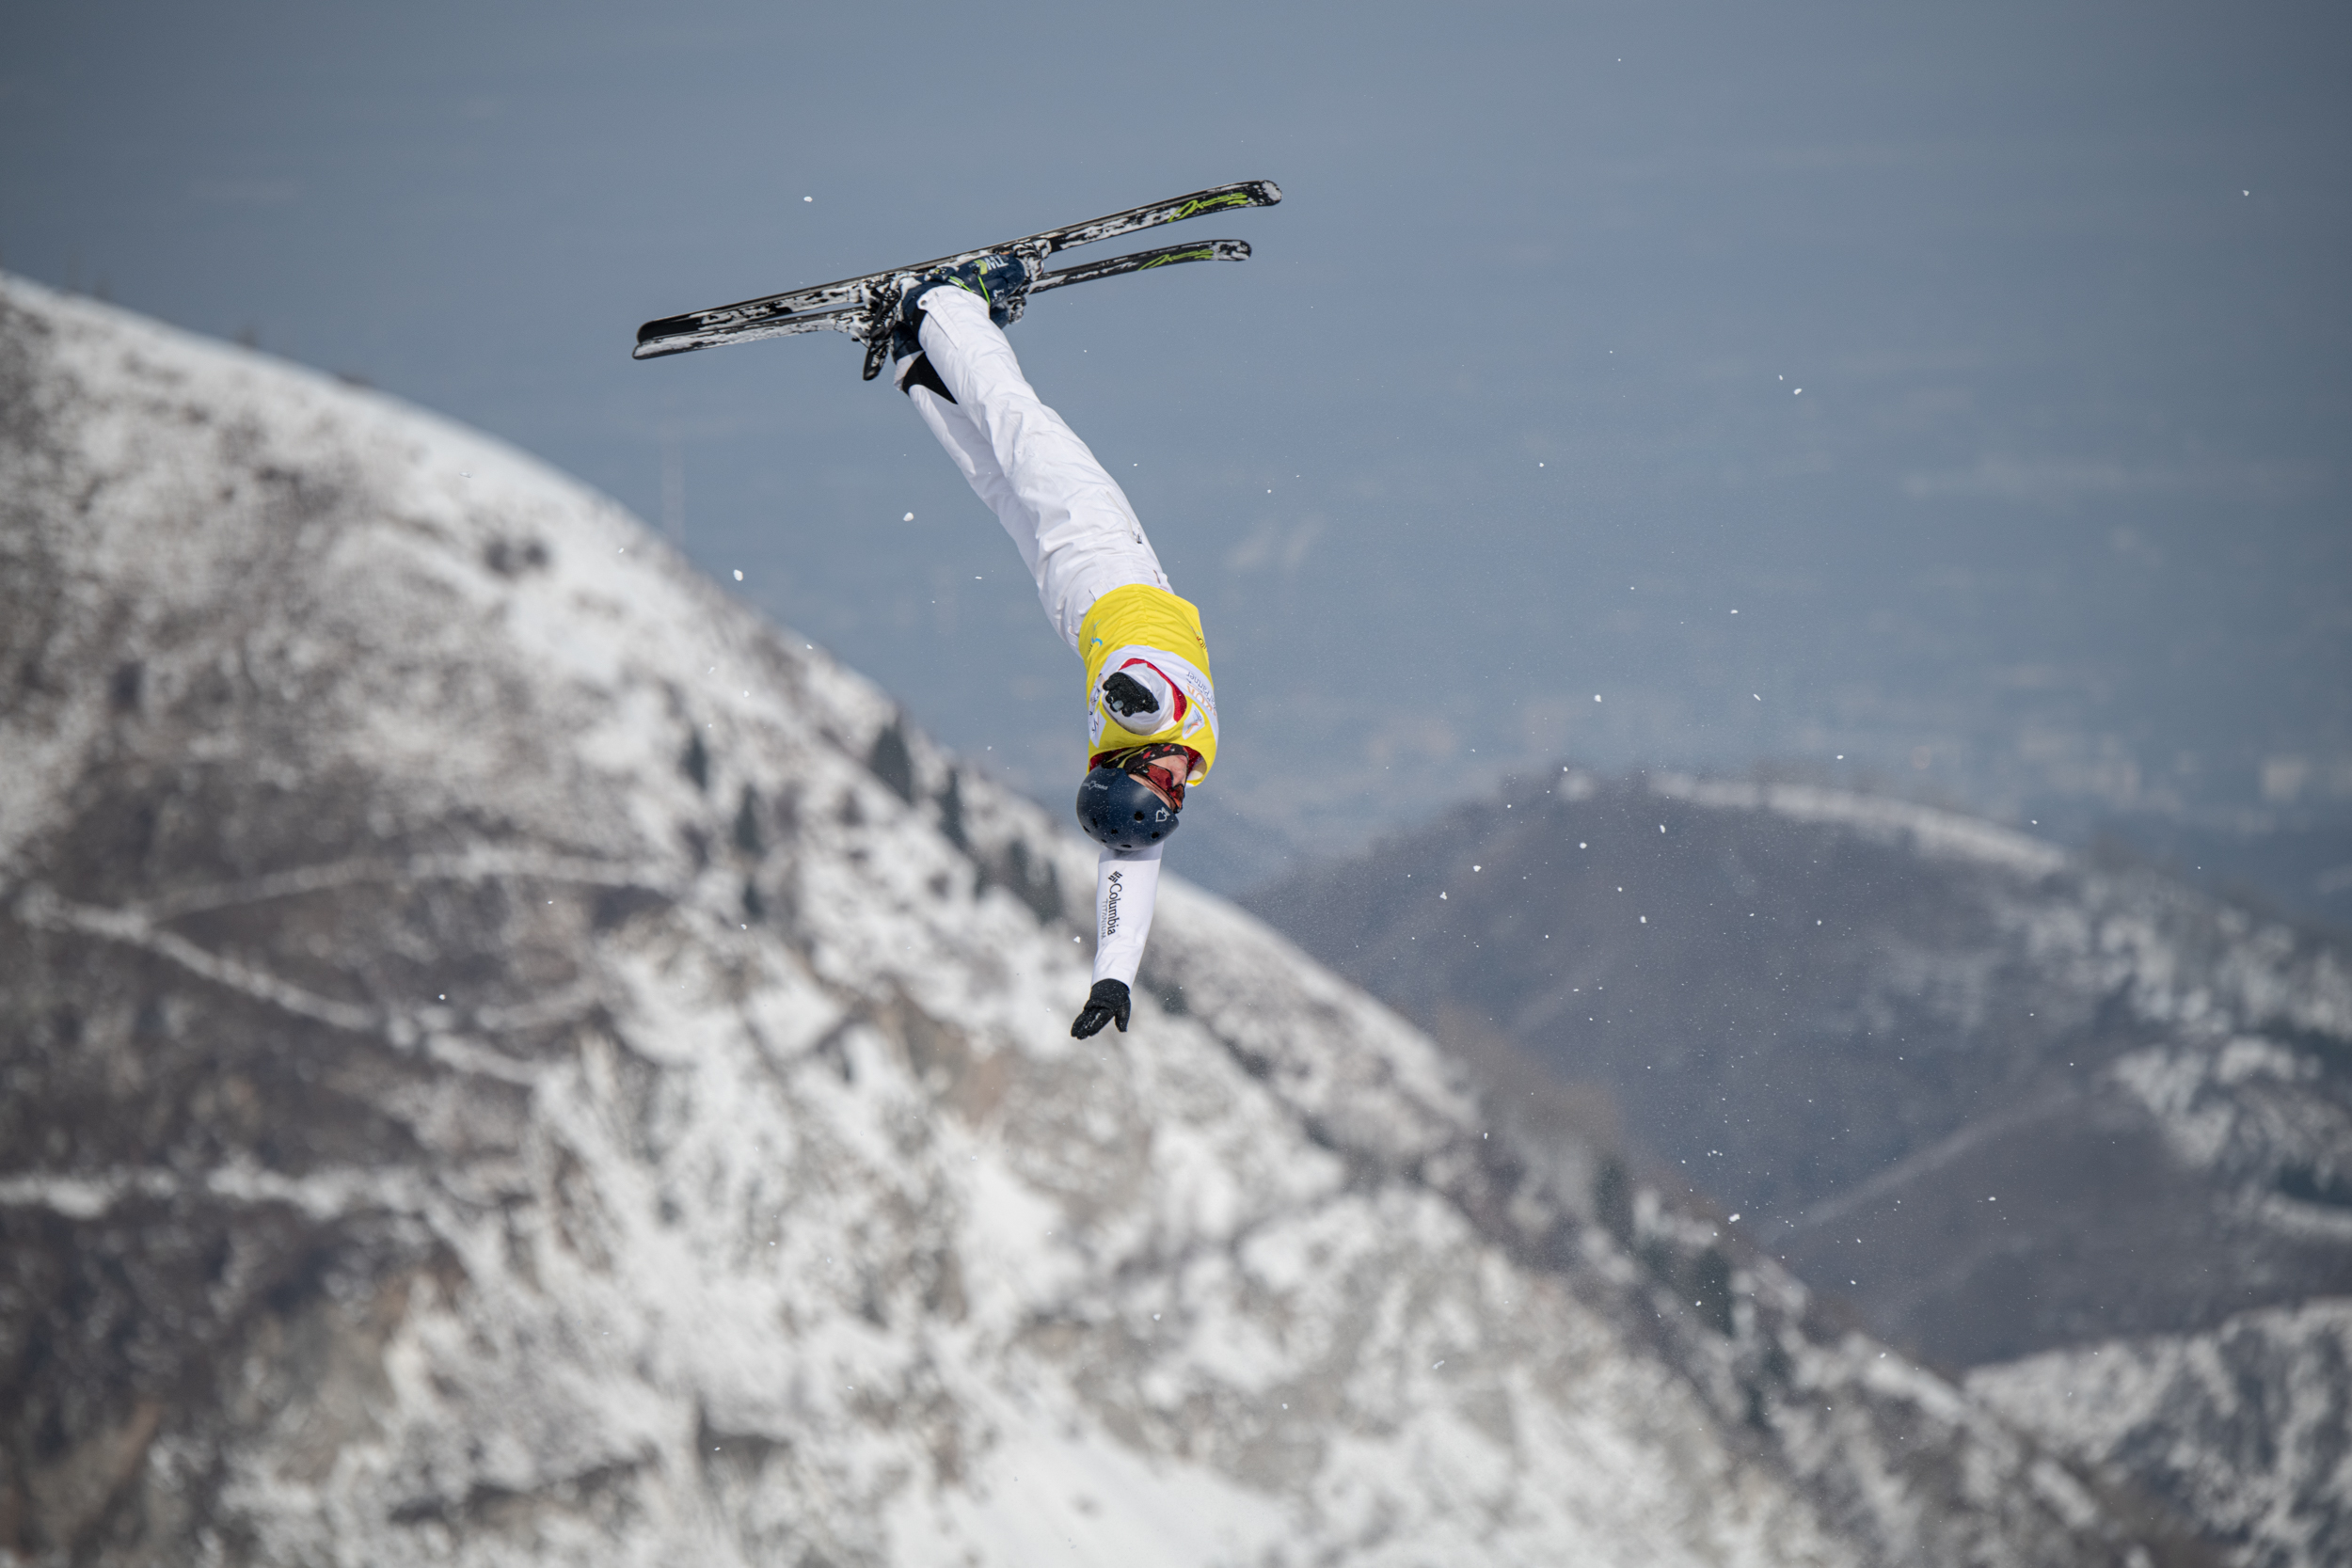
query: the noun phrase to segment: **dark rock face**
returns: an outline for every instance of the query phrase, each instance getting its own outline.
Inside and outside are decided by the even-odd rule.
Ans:
[[[1858,1334],[1708,1212],[1643,1181],[1542,1094],[1476,1097],[1429,1041],[1230,908],[1171,886],[1132,1034],[1080,1046],[1066,1032],[1087,972],[1061,891],[1088,884],[1092,854],[904,728],[883,696],[723,600],[608,504],[489,442],[380,400],[3,279],[0,288],[0,1562],[1035,1562],[1049,1549],[1129,1564],[1323,1560],[2115,1564],[2201,1560],[2127,1497],[2052,1461],[1951,1386]]]
[[[0,1205],[0,1406],[12,1414],[0,1542],[33,1555],[142,1555],[176,1541],[241,1556],[253,1543],[204,1530],[227,1479],[215,1461],[167,1449],[196,1427],[288,1423],[320,1465],[371,1423],[385,1380],[374,1359],[418,1293],[451,1286],[464,1271],[418,1213],[420,1192],[510,1170],[528,1142],[532,1077],[595,1013],[580,953],[599,899],[632,890],[629,868],[562,869],[563,856],[600,853],[617,824],[612,800],[532,737],[554,719],[521,682],[437,656],[479,628],[480,610],[419,562],[350,561],[344,552],[400,502],[366,467],[400,460],[365,423],[247,371],[241,407],[211,404],[168,346],[104,333],[11,296],[0,313],[7,522],[0,530],[0,668],[8,691],[0,856],[0,1135],[11,1201]],[[558,833],[489,791],[469,811],[415,785],[432,763],[366,725],[436,722],[497,727],[501,766],[560,799]],[[440,1042],[452,1029],[496,1039],[496,1060],[453,1072]],[[272,400],[310,415],[309,428],[266,429]]]

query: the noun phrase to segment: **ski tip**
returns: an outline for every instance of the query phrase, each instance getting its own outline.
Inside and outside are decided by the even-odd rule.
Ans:
[[[643,345],[659,339],[676,336],[693,331],[703,325],[700,312],[649,321],[642,325],[636,331],[636,342]]]
[[[1276,183],[1270,181],[1259,181],[1249,182],[1262,198],[1263,205],[1271,206],[1279,203],[1282,198],[1281,191]]]
[[[630,353],[633,359],[647,359],[683,353],[703,346],[708,340],[696,333],[691,321],[674,321],[651,323],[642,329]],[[657,326],[670,329],[658,333],[653,331]]]

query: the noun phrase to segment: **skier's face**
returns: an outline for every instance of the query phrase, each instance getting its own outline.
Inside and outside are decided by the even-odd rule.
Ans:
[[[1130,775],[1168,806],[1171,811],[1181,810],[1182,802],[1182,785],[1178,784],[1172,791],[1154,768],[1142,768]]]
[[[1103,753],[1092,759],[1090,766],[1114,768],[1146,787],[1172,812],[1182,811],[1191,773],[1199,759],[1188,748],[1161,742],[1152,746],[1125,752]]]
[[[1168,748],[1159,754],[1136,758],[1125,766],[1129,776],[1148,788],[1172,811],[1180,811],[1184,803],[1185,785],[1191,764],[1190,753],[1176,748]]]

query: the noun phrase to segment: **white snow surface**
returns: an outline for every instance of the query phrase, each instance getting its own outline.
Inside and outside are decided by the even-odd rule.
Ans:
[[[1836,824],[1883,842],[1902,844],[1920,855],[1977,863],[2034,879],[2063,869],[2070,858],[2058,847],[1982,819],[1890,797],[1865,795],[1820,785],[1707,779],[1661,770],[1646,776],[1649,789],[1660,796],[1714,809],[1762,811],[1805,822]]]
[[[2067,1561],[2064,1532],[2110,1527],[1951,1386],[1855,1341],[1796,1349],[1780,1375],[1798,1405],[1778,1449],[1739,1423],[1740,1346],[1683,1354],[1672,1299],[1590,1230],[1580,1261],[1532,1265],[1450,1199],[1442,1174],[1479,1149],[1480,1108],[1430,1042],[1246,916],[1177,880],[1165,884],[1151,972],[1184,1009],[1140,992],[1132,1033],[1072,1041],[1089,952],[1005,885],[1015,841],[1083,898],[1092,850],[961,767],[963,852],[940,829],[950,759],[910,732],[912,802],[866,765],[889,698],[705,581],[617,506],[513,449],[385,397],[8,278],[0,303],[35,324],[49,444],[17,493],[80,498],[40,514],[60,582],[52,661],[87,673],[135,655],[150,712],[218,679],[295,716],[267,747],[237,728],[185,743],[262,784],[351,777],[360,807],[305,860],[102,897],[48,885],[38,869],[113,748],[141,744],[93,677],[0,717],[0,897],[25,928],[130,954],[305,1030],[325,1063],[353,1045],[434,1065],[436,1086],[388,1100],[425,1152],[404,1167],[5,1170],[0,1204],[86,1222],[138,1198],[384,1216],[435,1261],[384,1281],[376,1338],[352,1337],[300,1387],[263,1353],[231,1372],[229,1426],[162,1425],[145,1457],[151,1497],[216,1499],[184,1526],[184,1561],[521,1564],[1804,1564],[1928,1560],[1951,1511],[1983,1521],[1962,1561]],[[554,958],[526,994],[469,995],[469,974],[371,987],[339,980],[326,900],[485,887],[510,891]],[[1967,1496],[1927,1497],[1904,1449],[1871,1433],[1868,1396],[1962,1457]],[[260,920],[235,946],[201,939],[199,913]],[[598,895],[636,892],[650,912],[606,922]]]

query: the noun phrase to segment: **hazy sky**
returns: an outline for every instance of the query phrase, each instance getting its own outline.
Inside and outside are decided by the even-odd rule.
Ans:
[[[1167,237],[1247,237],[1256,260],[1112,281],[1044,298],[1014,332],[1032,376],[1127,486],[1180,590],[1203,608],[1229,736],[1187,866],[1231,885],[1292,840],[1333,844],[1548,759],[1740,768],[1765,759],[1869,772],[1995,811],[2272,802],[2352,798],[2352,532],[2344,451],[2352,411],[2352,29],[2341,6],[1738,4],[1397,7],[12,5],[0,14],[0,266],[344,372],[509,437],[662,522],[665,431],[683,476],[685,544],[696,562],[891,688],[932,732],[1056,800],[1075,784],[1080,678],[1002,536],[887,384],[861,385],[848,339],[791,339],[638,365],[627,352],[640,320],[906,261],[1241,177],[1280,182],[1280,208],[1195,222]]]

